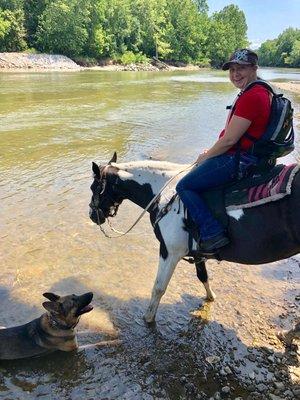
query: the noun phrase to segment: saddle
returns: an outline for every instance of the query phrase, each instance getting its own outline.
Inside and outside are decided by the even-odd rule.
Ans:
[[[259,205],[278,200],[291,193],[291,187],[293,179],[300,168],[300,165],[296,164],[286,165],[280,164],[271,167],[269,170],[263,170],[260,172],[256,172],[250,176],[207,191],[201,194],[201,195],[215,218],[221,223],[225,230],[227,230],[229,219],[228,211],[239,209],[254,207]],[[192,249],[192,245],[193,239],[198,241],[199,237],[198,228],[190,216],[187,209],[185,221],[185,227],[190,234],[189,241],[189,248]],[[155,224],[168,213],[174,201],[178,196],[176,192],[164,207],[159,212],[156,219]]]
[[[228,224],[228,216],[227,211],[238,209],[254,207],[259,205],[278,200],[291,193],[291,184],[294,177],[299,168],[297,164],[286,165],[280,164],[270,169],[269,171],[254,175],[248,177],[203,193],[203,197],[215,218],[219,220],[222,225],[226,228]]]
[[[229,221],[229,216],[227,212],[236,209],[240,209],[254,207],[269,202],[278,200],[291,193],[291,185],[294,177],[300,167],[298,164],[286,165],[281,164],[272,167],[269,171],[265,171],[234,182],[229,184],[224,185],[202,193],[202,197],[205,201],[214,216],[223,226],[226,231]],[[196,225],[187,211],[187,215],[185,221],[186,228],[189,233],[189,255],[195,258],[189,260],[189,262],[194,262],[203,256],[193,249],[193,239],[199,241],[199,233]],[[219,259],[217,253],[215,258]]]

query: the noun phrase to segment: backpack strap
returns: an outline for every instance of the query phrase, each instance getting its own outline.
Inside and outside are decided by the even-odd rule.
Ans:
[[[245,137],[254,143],[260,139],[253,136],[246,131],[242,136],[243,137]]]
[[[262,86],[264,87],[274,95],[277,96],[282,96],[282,94],[277,94],[271,85],[267,82],[261,79],[258,79],[248,84],[242,92],[243,93],[251,89],[253,86],[258,85]]]
[[[248,84],[243,91],[241,91],[240,95],[241,95],[256,85],[259,85],[265,87],[268,91],[272,93],[273,97],[274,96],[280,97],[284,95],[282,94],[277,94],[269,83],[261,79],[258,79]],[[253,136],[246,131],[242,136],[248,139],[254,143],[261,139]]]

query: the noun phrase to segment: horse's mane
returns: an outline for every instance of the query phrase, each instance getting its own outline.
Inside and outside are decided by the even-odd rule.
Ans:
[[[184,169],[188,167],[188,164],[184,164],[172,163],[167,161],[145,160],[142,160],[138,161],[132,161],[124,163],[113,163],[111,164],[122,170],[127,171],[140,169],[143,170],[154,170],[162,172],[165,171],[176,172]]]

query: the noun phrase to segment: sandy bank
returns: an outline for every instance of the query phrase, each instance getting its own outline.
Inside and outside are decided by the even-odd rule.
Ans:
[[[288,82],[272,82],[272,85],[284,91],[289,91],[298,94],[300,94],[300,81],[292,81]]]

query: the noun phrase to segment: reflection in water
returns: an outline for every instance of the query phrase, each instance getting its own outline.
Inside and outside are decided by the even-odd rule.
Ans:
[[[199,152],[214,141],[225,120],[225,106],[231,102],[235,94],[224,73],[204,71],[200,73],[170,72],[109,73],[101,72],[0,74],[1,125],[0,130],[0,196],[1,200],[0,217],[1,276],[0,281],[0,325],[9,326],[20,325],[40,315],[43,311],[41,305],[43,291],[53,291],[59,294],[94,292],[94,311],[82,318],[79,329],[85,331],[79,340],[82,344],[120,337],[122,346],[88,350],[75,354],[54,354],[44,358],[5,363],[0,362],[0,398],[9,399],[114,398],[193,398],[202,391],[212,396],[223,384],[206,358],[215,354],[225,364],[232,356],[238,373],[229,377],[230,385],[236,388],[235,397],[247,395],[239,387],[235,376],[248,375],[249,363],[239,363],[256,342],[261,358],[264,353],[263,347],[271,344],[281,351],[280,343],[270,334],[270,325],[288,327],[296,315],[286,313],[286,319],[278,319],[298,291],[295,280],[285,278],[296,275],[298,267],[297,261],[283,262],[261,267],[209,262],[209,270],[218,299],[215,304],[202,303],[204,292],[195,275],[194,267],[181,262],[177,269],[159,309],[155,329],[150,329],[143,324],[142,316],[147,306],[156,272],[158,246],[146,217],[132,234],[112,241],[101,236],[88,217],[92,161],[107,162],[115,149],[123,161],[150,157],[185,163],[194,160]],[[122,230],[130,225],[139,211],[135,205],[124,202],[114,223]]]

